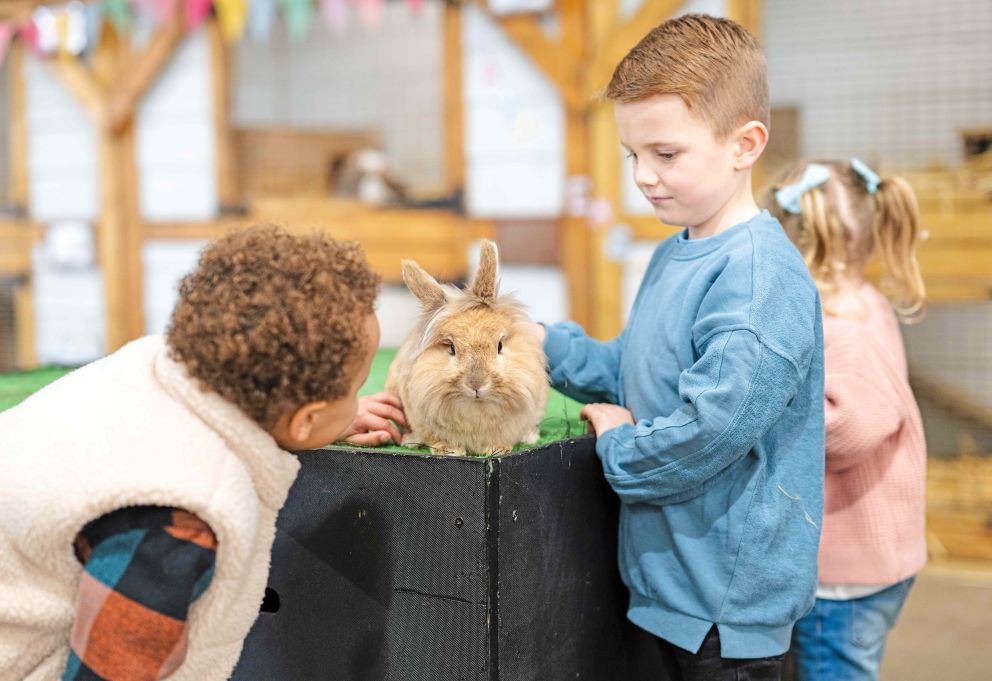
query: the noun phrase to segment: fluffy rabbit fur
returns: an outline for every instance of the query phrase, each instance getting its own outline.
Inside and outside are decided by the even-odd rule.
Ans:
[[[403,274],[406,285],[419,300],[424,311],[419,323],[403,344],[389,370],[386,389],[400,396],[411,431],[404,438],[404,444],[426,446],[441,454],[497,454],[511,450],[518,442],[533,443],[538,440],[538,424],[545,411],[548,389],[545,354],[538,339],[527,327],[528,319],[522,305],[511,297],[498,295],[498,258],[495,243],[486,240],[482,245],[479,270],[471,286],[463,290],[440,284],[413,261],[403,261]]]

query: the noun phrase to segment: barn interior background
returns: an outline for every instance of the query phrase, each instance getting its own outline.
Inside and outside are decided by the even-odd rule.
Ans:
[[[617,141],[610,107],[596,100],[615,63],[649,28],[677,13],[702,12],[733,17],[759,36],[767,51],[772,99],[772,140],[758,173],[758,186],[796,158],[858,156],[886,174],[907,176],[918,194],[929,238],[919,253],[931,303],[924,322],[903,328],[916,395],[923,409],[929,450],[928,540],[932,562],[893,636],[884,672],[888,678],[963,678],[992,664],[980,620],[992,606],[992,144],[992,4],[984,0],[837,0],[462,0],[96,0],[69,3],[5,0],[0,2],[0,373],[0,409],[63,370],[92,360],[141,335],[164,330],[180,277],[192,267],[205,240],[239,224],[269,221],[358,240],[387,282],[380,304],[384,348],[399,345],[417,310],[399,280],[399,259],[410,257],[448,281],[466,278],[475,241],[494,237],[501,247],[503,290],[516,290],[540,320],[575,319],[604,339],[620,330],[652,248],[674,229],[658,223],[636,188]],[[948,676],[947,659],[965,666]]]

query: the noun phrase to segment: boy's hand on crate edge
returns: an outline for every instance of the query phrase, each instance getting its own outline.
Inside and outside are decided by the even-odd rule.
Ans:
[[[585,405],[580,412],[580,417],[587,420],[598,437],[607,431],[624,424],[634,425],[635,421],[631,412],[625,408],[616,405],[604,403],[593,403]]]

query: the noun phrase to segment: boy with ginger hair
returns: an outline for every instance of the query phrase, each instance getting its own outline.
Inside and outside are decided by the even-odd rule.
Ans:
[[[635,180],[662,222],[685,228],[658,246],[645,274],[625,330],[609,343],[591,339],[571,321],[540,328],[555,388],[588,403],[583,412],[598,436],[596,446],[606,478],[621,499],[619,562],[621,575],[631,594],[628,619],[654,636],[671,679],[778,679],[794,624],[813,604],[823,488],[823,349],[818,292],[802,259],[774,218],[758,208],[751,189],[751,170],[767,143],[769,110],[766,64],[757,41],[736,23],[709,16],[687,15],[665,22],[646,35],[617,66],[605,95],[612,101],[622,143],[633,162]]]

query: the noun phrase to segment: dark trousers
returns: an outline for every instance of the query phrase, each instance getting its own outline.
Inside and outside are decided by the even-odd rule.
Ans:
[[[713,626],[706,636],[699,651],[694,654],[673,645],[662,639],[655,638],[659,647],[664,670],[669,681],[780,681],[785,654],[767,658],[741,659],[721,658],[720,653],[720,642],[717,627]]]

